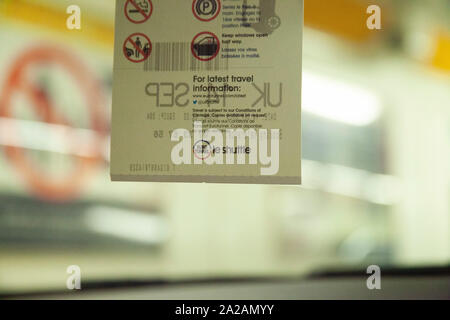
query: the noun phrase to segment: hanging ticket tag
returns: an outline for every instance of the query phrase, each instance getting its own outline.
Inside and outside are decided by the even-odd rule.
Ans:
[[[303,7],[303,0],[117,0],[114,59],[111,158],[111,178],[116,181],[134,181],[301,184],[301,94]]]

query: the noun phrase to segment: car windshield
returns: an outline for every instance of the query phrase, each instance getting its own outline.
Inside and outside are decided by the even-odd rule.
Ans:
[[[403,0],[383,0],[381,30],[370,30],[366,23],[368,2],[361,0],[322,1],[327,7],[314,0],[305,0],[305,18],[302,84],[302,186],[125,182],[111,182],[109,153],[113,66],[115,1],[24,0],[4,1],[0,6],[0,294],[66,290],[66,279],[75,266],[81,270],[83,282],[96,282],[167,279],[172,281],[277,276],[296,277],[324,270],[339,270],[373,265],[397,267],[440,266],[448,264],[450,257],[449,229],[450,217],[450,3],[444,0],[421,1]],[[141,36],[135,50],[124,47],[127,58],[137,59],[148,54],[149,44]],[[212,37],[206,37],[195,49],[198,55],[211,55],[219,46],[210,47]],[[81,29],[70,28],[70,17],[81,10]],[[152,11],[144,5],[133,14]],[[247,0],[249,7],[259,1]]]

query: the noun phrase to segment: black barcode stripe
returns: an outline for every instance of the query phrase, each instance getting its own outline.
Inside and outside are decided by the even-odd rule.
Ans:
[[[162,43],[154,43],[150,57],[144,62],[144,71],[209,71],[228,70],[229,66],[228,58],[222,59],[220,55],[209,61],[201,61],[194,57],[191,51],[191,44],[182,42]]]

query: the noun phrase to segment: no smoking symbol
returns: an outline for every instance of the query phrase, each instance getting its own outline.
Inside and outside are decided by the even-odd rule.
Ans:
[[[152,14],[153,10],[153,5],[151,0],[127,0],[124,7],[125,15],[130,22],[138,24],[146,22]]]
[[[194,16],[201,21],[206,21],[204,22],[210,21],[214,19],[219,15],[221,8],[221,4],[220,0],[194,0],[193,2],[192,9]]]
[[[149,38],[145,34],[141,33],[134,33],[127,38],[124,43],[123,47],[123,51],[126,58],[133,63],[137,63],[145,61],[150,55],[152,50],[152,44]]]

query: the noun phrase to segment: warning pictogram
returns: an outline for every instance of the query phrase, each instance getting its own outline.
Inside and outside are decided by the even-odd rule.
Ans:
[[[221,9],[221,4],[220,0],[194,0],[193,2],[192,9],[194,16],[201,21],[205,21],[206,22],[214,20],[219,14]]]
[[[0,118],[4,124],[8,124],[8,139],[3,139],[4,150],[6,157],[17,170],[34,194],[46,200],[61,201],[72,199],[79,193],[87,175],[95,165],[104,161],[101,151],[108,132],[108,126],[104,112],[105,98],[102,93],[101,84],[84,64],[70,53],[55,47],[38,47],[25,50],[24,54],[19,57],[13,65],[0,96]],[[33,72],[40,68],[47,70],[51,68],[60,69],[76,87],[80,96],[86,101],[89,123],[89,129],[85,129],[95,134],[85,143],[80,143],[79,137],[69,131],[82,130],[74,128],[69,116],[62,106],[57,103],[53,92],[47,87],[50,80],[42,81],[33,77]],[[71,154],[72,169],[56,176],[45,168],[45,163],[41,162],[35,157],[30,156],[30,150],[47,150],[39,146],[39,139],[47,139],[55,143],[57,150],[49,151],[66,154]],[[27,121],[15,119],[15,114],[18,104],[15,99],[16,95],[22,95],[28,100],[34,114],[38,121]],[[20,135],[27,126],[35,131],[39,128],[48,128],[53,135],[43,135],[35,132],[35,137],[30,141],[30,135]]]
[[[152,44],[149,38],[145,34],[141,33],[134,33],[128,37],[125,41],[123,45],[123,51],[126,58],[133,63],[137,63],[145,61],[150,55],[152,50]]]
[[[125,15],[130,22],[138,24],[146,22],[152,14],[153,10],[153,5],[151,0],[127,0],[124,7]]]
[[[214,34],[210,32],[202,32],[197,34],[192,41],[191,46],[191,50],[194,57],[201,61],[209,61],[215,58],[218,54],[220,50],[220,43],[218,37]]]

